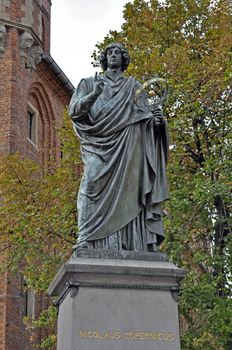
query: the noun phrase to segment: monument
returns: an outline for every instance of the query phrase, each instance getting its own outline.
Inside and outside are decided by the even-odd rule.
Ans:
[[[168,197],[166,170],[168,147],[167,125],[160,104],[149,105],[149,98],[140,83],[132,77],[126,77],[123,73],[129,64],[130,60],[127,50],[119,43],[110,43],[101,54],[100,61],[104,73],[86,79],[82,79],[72,97],[69,108],[69,114],[73,121],[75,131],[80,140],[84,171],[78,195],[78,238],[74,253],[70,260],[61,268],[50,287],[49,293],[58,297],[59,312],[58,323],[58,350],[151,350],[180,350],[177,298],[179,283],[186,273],[167,260],[166,255],[157,251],[164,237],[163,226],[163,203]]]
[[[127,51],[120,43],[112,43],[106,47],[100,60],[105,74],[81,80],[71,100],[69,110],[77,134],[81,142],[81,148],[84,167],[84,173],[80,187],[78,198],[78,224],[79,228],[78,239],[78,247],[91,248],[122,249],[140,251],[154,251],[163,238],[162,215],[162,204],[168,197],[166,174],[166,163],[168,148],[167,131],[166,122],[158,105],[152,112],[147,103],[147,97],[142,88],[141,84],[132,77],[124,77],[123,72],[129,64],[129,56]],[[140,100],[136,99],[137,91],[141,91]]]

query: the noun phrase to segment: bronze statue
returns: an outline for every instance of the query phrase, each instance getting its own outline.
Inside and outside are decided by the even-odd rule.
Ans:
[[[69,108],[69,114],[73,121],[75,130],[81,142],[81,150],[84,167],[84,172],[78,195],[78,219],[79,231],[77,247],[86,248],[98,248],[141,251],[156,251],[156,247],[163,241],[163,226],[162,219],[163,213],[162,204],[168,197],[166,173],[166,165],[168,149],[167,128],[161,108],[157,106],[151,110],[148,105],[146,96],[141,84],[132,77],[126,77],[123,73],[129,64],[130,60],[127,50],[119,43],[112,43],[105,48],[100,60],[104,73],[98,76],[82,79],[72,97]],[[141,96],[144,101],[143,105],[136,103],[136,91],[142,91]]]

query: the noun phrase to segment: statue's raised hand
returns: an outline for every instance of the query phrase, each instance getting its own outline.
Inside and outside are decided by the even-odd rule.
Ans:
[[[101,94],[104,88],[105,84],[104,80],[100,78],[97,77],[97,74],[96,74],[94,79],[93,94],[97,97]]]

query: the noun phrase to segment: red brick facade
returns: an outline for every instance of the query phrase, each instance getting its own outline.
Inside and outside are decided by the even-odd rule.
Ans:
[[[57,73],[59,68],[49,54],[50,42],[50,14],[51,0],[2,0],[0,11],[0,24],[6,31],[4,36],[1,40],[0,69],[0,154],[7,154],[19,151],[23,156],[27,156],[46,166],[46,162],[52,156],[58,159],[59,155],[55,150],[58,143],[55,126],[61,125],[64,107],[68,104],[73,87],[62,71]],[[23,290],[23,280],[21,275],[13,276],[7,273],[0,278],[0,350],[27,350],[32,349],[27,338],[27,334],[23,322],[23,318],[25,314],[25,294]],[[37,144],[35,145],[29,140],[28,105],[33,107],[38,113],[37,128]],[[32,49],[24,48],[21,39],[25,32],[31,36],[33,41]],[[36,314],[46,305],[47,301],[44,296],[36,296]],[[40,52],[41,48],[44,53],[41,61]],[[40,334],[37,335],[39,341]]]

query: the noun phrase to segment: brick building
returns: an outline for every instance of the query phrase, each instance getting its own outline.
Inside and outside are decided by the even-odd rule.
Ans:
[[[56,134],[56,126],[61,124],[64,107],[68,104],[74,87],[50,55],[50,22],[51,0],[0,0],[0,133],[0,154],[8,154],[18,151],[23,155],[27,156],[40,163],[45,165],[51,156],[58,158],[57,147],[59,141]],[[42,296],[26,295],[23,290],[23,276],[13,276],[8,273],[0,278],[0,350],[27,350],[31,349],[23,322],[23,317],[28,314],[37,314],[47,303],[46,297]],[[38,340],[42,335],[37,333]]]

